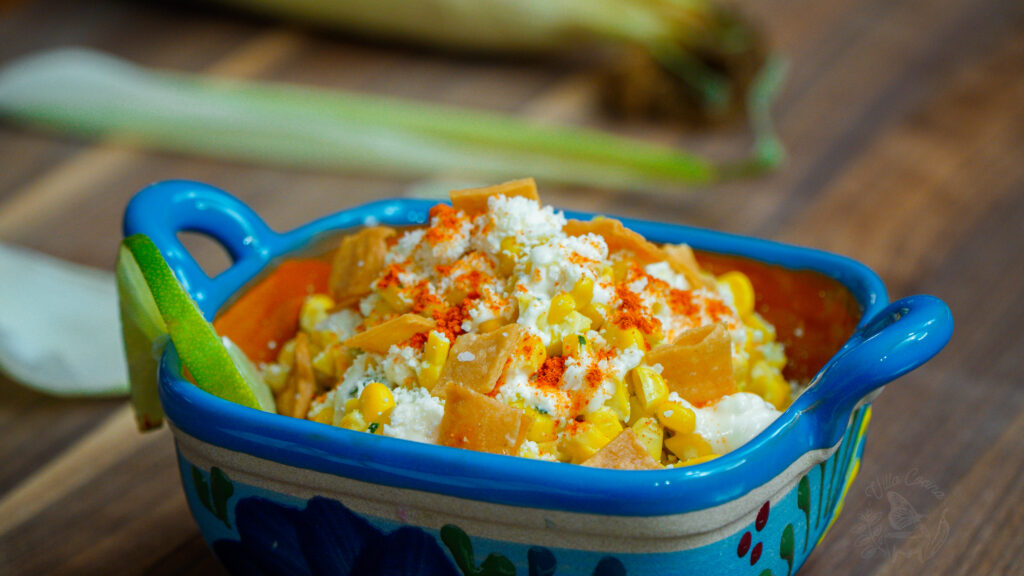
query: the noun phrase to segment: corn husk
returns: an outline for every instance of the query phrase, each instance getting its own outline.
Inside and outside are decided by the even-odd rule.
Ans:
[[[704,185],[729,177],[754,175],[777,165],[777,148],[760,142],[753,155],[735,162],[718,163],[678,150],[580,128],[543,126],[507,116],[308,87],[232,80],[198,75],[152,71],[92,50],[63,49],[29,56],[8,64],[0,73],[0,117],[79,136],[117,139],[145,147],[292,167],[370,172],[389,175],[466,177],[492,181],[532,175],[541,181],[599,187],[676,190],[682,185]],[[769,88],[776,84],[770,74],[763,84]]]

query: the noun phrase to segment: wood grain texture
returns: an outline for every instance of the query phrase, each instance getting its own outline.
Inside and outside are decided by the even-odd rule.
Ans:
[[[800,574],[1024,574],[1024,343],[1019,335],[1024,315],[1024,3],[1009,0],[786,0],[772,3],[744,2],[792,67],[775,119],[791,155],[784,170],[754,181],[734,182],[668,197],[540,184],[544,200],[560,206],[723,229],[837,251],[865,262],[882,274],[894,297],[931,292],[950,304],[957,323],[952,343],[934,361],[890,386],[877,400],[860,475],[847,497],[845,511]],[[741,126],[694,133],[655,123],[623,123],[602,113],[596,93],[598,75],[586,57],[552,61],[463,57],[366,42],[181,2],[0,0],[0,64],[33,51],[72,44],[98,48],[149,66],[340,88],[511,113],[542,122],[589,125],[654,142],[674,144],[727,160],[744,154],[750,139]],[[190,518],[177,477],[175,449],[167,431],[141,437],[131,428],[124,400],[66,401],[36,394],[0,377],[0,574],[223,574]],[[254,206],[274,228],[288,229],[324,213],[383,197],[449,185],[443,176],[429,182],[289,170],[134,150],[115,144],[62,139],[0,123],[0,239],[97,267],[112,269],[124,205],[134,192],[151,181],[188,177],[226,188]],[[906,499],[923,518],[907,538],[865,539],[873,515],[888,512],[882,484]],[[212,268],[224,263],[217,246],[192,239],[187,244]]]

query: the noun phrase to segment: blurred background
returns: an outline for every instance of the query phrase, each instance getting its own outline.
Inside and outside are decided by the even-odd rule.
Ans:
[[[804,568],[805,574],[1024,574],[1020,537],[1024,523],[1024,398],[1019,327],[1024,319],[1024,5],[1015,0],[781,0],[774,2],[692,3],[691,12],[630,13],[625,0],[581,25],[564,25],[577,3],[566,1],[559,17],[493,15],[493,21],[457,26],[432,1],[403,28],[384,12],[355,27],[340,26],[319,13],[303,17],[250,8],[247,2],[0,0],[0,244],[108,273],[113,270],[124,206],[135,191],[157,180],[185,178],[211,183],[244,199],[278,231],[362,202],[397,196],[442,197],[451,188],[535,175],[544,201],[559,207],[706,227],[839,252],[865,263],[881,275],[893,298],[932,292],[950,304],[958,325],[951,345],[933,362],[889,387],[876,404],[861,474],[848,495],[844,513]],[[39,393],[0,373],[0,573],[220,574],[184,504],[168,431],[138,435],[123,397],[67,399]],[[477,122],[468,111],[485,112],[480,133],[497,133],[493,119],[510,120],[520,148],[531,153],[521,175],[460,154],[484,149],[466,135],[442,142],[424,138],[424,147],[450,152],[415,168],[386,152],[349,165],[330,154],[329,140],[304,142],[286,160],[264,133],[265,155],[232,153],[247,136],[207,142],[161,140],[171,129],[134,133],[127,114],[82,112],[73,103],[110,101],[110,94],[60,82],[68,68],[35,86],[9,72],[28,57],[72,45],[124,61],[143,76],[156,75],[169,92],[198,78],[292,85],[366,97],[366,110],[383,110],[385,98],[417,103],[414,116],[449,125],[434,105]],[[585,147],[599,140],[604,158],[581,160],[570,178],[554,141]],[[909,530],[875,522],[891,512],[889,491],[906,499],[917,516]],[[227,266],[227,257],[211,242],[192,236],[186,242],[211,273]],[[320,112],[310,92],[289,99],[299,135]],[[76,299],[57,287],[32,303],[43,312]],[[373,136],[333,125],[354,149],[372,148]],[[603,181],[595,167],[621,159],[628,177]],[[67,325],[50,314],[38,331],[59,340]],[[949,535],[929,554],[914,543],[944,528]],[[1,325],[0,347],[22,337],[16,327]],[[0,284],[12,285],[20,270],[13,263],[1,269]],[[183,126],[174,114],[137,122]],[[639,22],[627,31],[612,28],[617,20]],[[412,128],[402,123],[391,135],[402,139]],[[672,172],[665,165],[694,165],[694,171]],[[570,132],[532,132],[536,128],[573,127]]]

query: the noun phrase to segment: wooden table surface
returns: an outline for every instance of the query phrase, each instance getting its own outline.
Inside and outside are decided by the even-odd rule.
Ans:
[[[1016,0],[790,0],[746,5],[792,65],[775,117],[791,158],[782,170],[765,178],[668,196],[540,185],[545,200],[558,206],[698,225],[836,251],[866,263],[882,276],[894,297],[933,293],[951,305],[957,324],[952,342],[932,363],[889,386],[876,403],[863,466],[836,525],[805,566],[804,574],[1024,574],[1024,322],[1024,4]],[[38,0],[0,3],[0,64],[31,51],[71,44],[96,47],[150,66],[313,84],[507,112],[540,120],[587,124],[724,158],[742,154],[748,142],[741,128],[699,133],[608,119],[595,104],[594,72],[581,63],[456,58],[321,34],[228,13],[163,2]],[[186,509],[168,431],[137,435],[125,400],[61,400],[35,394],[0,376],[0,574],[222,574]],[[248,201],[277,228],[291,227],[323,213],[381,197],[405,195],[419,183],[401,179],[304,172],[138,151],[63,139],[0,124],[0,240],[104,269],[112,269],[124,204],[138,188],[163,178],[193,178],[221,186]],[[897,492],[923,517],[919,527],[948,523],[949,536],[930,558],[913,553],[909,540],[887,532],[877,548],[863,538],[869,513],[888,513],[884,492]],[[210,246],[199,243],[194,248],[212,266],[218,262]]]

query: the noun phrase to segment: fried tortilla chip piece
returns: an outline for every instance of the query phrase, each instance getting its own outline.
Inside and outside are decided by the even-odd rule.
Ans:
[[[695,406],[703,406],[725,395],[737,392],[732,369],[731,342],[728,331],[723,324],[717,323],[688,330],[679,335],[672,343],[652,349],[643,359],[648,365],[660,364],[663,369],[661,374],[670,389]]]
[[[375,226],[363,229],[356,233],[345,237],[333,253],[330,281],[330,288],[338,307],[342,308],[354,305],[371,291],[373,281],[376,280],[384,266],[388,238],[397,233],[393,228],[382,226]]]
[[[658,246],[646,240],[643,236],[636,232],[628,229],[618,220],[600,216],[588,221],[583,221],[570,219],[564,227],[565,234],[576,236],[591,233],[599,235],[605,240],[610,253],[620,250],[626,250],[634,253],[641,264],[652,263],[663,259],[664,255]]]
[[[492,196],[524,197],[540,202],[536,184],[533,178],[526,179],[516,180],[488,187],[456,190],[452,190],[450,194],[452,205],[455,209],[471,214],[486,212],[488,199]]]
[[[313,368],[309,337],[305,333],[301,332],[297,335],[294,356],[294,364],[290,377],[294,379],[295,399],[292,408],[291,416],[299,418],[306,418],[310,406],[316,391],[316,382]]]
[[[645,470],[662,468],[661,464],[655,460],[636,434],[632,428],[626,428],[581,465],[591,467],[625,470]]]
[[[526,436],[532,420],[524,411],[454,383],[449,383],[444,391],[445,399],[444,413],[439,426],[438,442],[442,445],[507,455],[517,455],[520,447]]]
[[[713,288],[714,284],[702,271],[691,248],[685,244],[677,245],[664,245],[662,249],[665,259],[669,264],[673,271],[684,276],[692,289],[705,288]]]
[[[488,394],[493,390],[506,364],[516,349],[525,332],[523,328],[517,324],[508,324],[500,329],[483,334],[464,334],[458,337],[452,346],[437,383],[432,390],[433,394],[438,395],[451,383],[457,384],[482,394]]]
[[[416,314],[408,313],[389,320],[356,334],[345,341],[344,345],[350,348],[359,348],[369,352],[381,354],[386,354],[392,345],[402,343],[417,334],[427,332],[435,326],[435,321]]]

